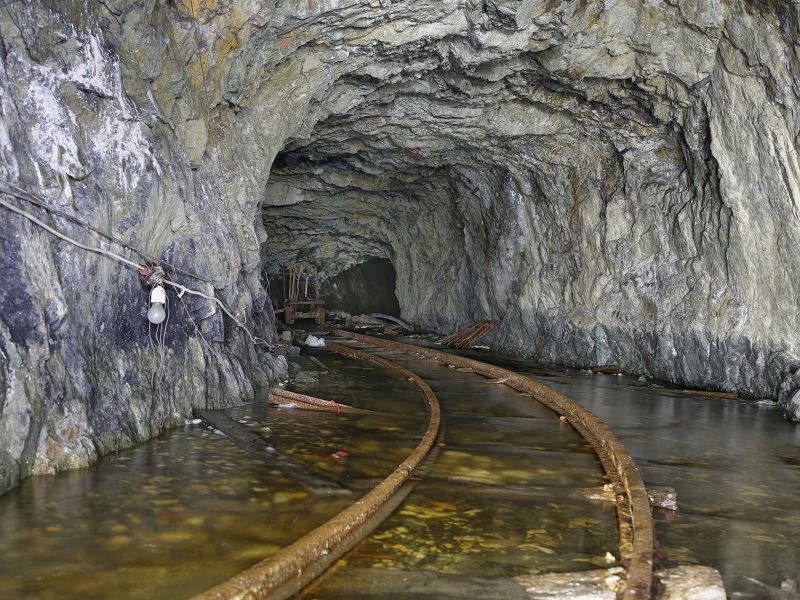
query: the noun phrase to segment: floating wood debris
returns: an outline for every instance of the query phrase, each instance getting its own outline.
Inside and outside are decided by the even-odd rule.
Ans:
[[[334,401],[322,399],[278,388],[271,388],[268,398],[268,403],[306,410],[313,410],[325,412],[329,412],[353,414],[370,414],[372,411],[361,409],[338,403]]]
[[[454,348],[463,349],[471,348],[490,332],[499,326],[499,320],[486,320],[475,322],[460,330],[440,340],[441,344]]]

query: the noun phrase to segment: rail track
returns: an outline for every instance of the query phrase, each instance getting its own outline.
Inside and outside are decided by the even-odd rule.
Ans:
[[[328,342],[328,349],[352,358],[369,361],[399,373],[416,385],[427,401],[429,419],[424,434],[415,448],[390,475],[352,505],[319,527],[276,554],[196,597],[202,600],[237,598],[288,598],[297,593],[326,570],[341,556],[370,533],[402,503],[412,488],[411,478],[434,447],[441,424],[441,412],[436,394],[424,380],[414,372],[374,353],[390,351],[468,369],[477,374],[492,378],[513,389],[529,395],[568,421],[593,448],[615,490],[621,561],[626,568],[625,587],[619,595],[623,600],[646,600],[652,595],[654,535],[650,505],[646,489],[631,457],[613,433],[600,419],[568,397],[541,383],[494,365],[424,347],[334,329],[330,332],[348,343]]]

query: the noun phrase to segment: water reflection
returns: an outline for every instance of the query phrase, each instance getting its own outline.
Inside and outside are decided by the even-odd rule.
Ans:
[[[0,597],[73,598],[181,598],[203,590],[290,543],[349,503],[351,497],[316,497],[221,436],[199,426],[189,426],[107,459],[91,469],[29,480],[0,500]],[[429,364],[412,363],[431,382],[443,405],[446,443],[435,464],[400,509],[346,558],[352,568],[506,577],[527,573],[587,569],[605,565],[606,553],[617,554],[615,508],[583,498],[579,490],[604,483],[592,450],[571,428],[560,423],[550,411],[503,386],[486,383],[481,377]],[[634,456],[647,484],[673,487],[678,491],[679,513],[655,510],[660,565],[708,564],[721,570],[731,597],[753,598],[776,597],[782,581],[799,578],[800,498],[800,430],[769,410],[747,402],[690,397],[661,389],[644,388],[628,377],[545,372],[535,365],[515,360],[511,368],[526,371],[581,402],[610,425]],[[387,414],[354,417],[273,409],[261,403],[231,409],[230,415],[263,435],[282,452],[335,479],[358,494],[394,468],[416,442],[425,426],[423,400],[407,381],[370,365],[324,354],[325,367],[303,391]],[[505,360],[480,353],[481,359]]]
[[[574,371],[557,377],[540,375],[541,366],[479,353],[474,357],[530,374],[577,400],[609,424],[634,457],[647,485],[673,487],[677,491],[679,512],[654,511],[660,565],[698,564],[711,565],[721,571],[729,596],[739,598],[800,598],[798,594],[789,591],[800,579],[800,427],[783,420],[775,410],[744,400],[727,400],[689,396],[662,388],[641,387],[633,378],[598,374],[588,375]],[[777,591],[783,581],[785,591]]]
[[[359,582],[348,588],[347,598],[374,597],[366,588],[359,590],[365,577],[373,582],[383,579],[381,573],[422,572],[443,576],[435,581],[446,591],[446,575],[478,576],[485,578],[508,578],[525,574],[592,569],[609,565],[618,554],[615,506],[589,501],[579,492],[588,488],[602,486],[606,481],[591,447],[570,427],[561,423],[551,410],[505,386],[488,383],[483,377],[393,355],[391,359],[425,377],[438,396],[443,413],[444,445],[424,479],[409,496],[405,503],[370,536],[346,556],[346,563],[303,596],[321,600],[339,598],[345,582],[352,578]]]
[[[413,449],[426,425],[424,400],[409,382],[372,365],[325,354],[326,371],[301,390],[382,413],[362,416],[283,410],[258,403],[230,409],[229,415],[265,437],[279,451],[332,477],[355,492],[351,497],[315,497],[266,463],[243,452],[224,437],[200,426],[187,426],[138,447],[107,458],[91,469],[29,480],[0,499],[0,597],[73,598],[139,597],[148,598],[188,597],[219,582],[287,545],[338,511],[391,470]],[[447,430],[446,445],[425,481],[409,496],[407,503],[351,555],[353,564],[378,568],[425,570],[440,573],[503,575],[586,568],[605,563],[606,552],[616,553],[615,508],[585,500],[576,490],[604,483],[597,461],[583,440],[539,405],[505,387],[488,385],[478,376],[429,365],[422,370],[441,395]]]

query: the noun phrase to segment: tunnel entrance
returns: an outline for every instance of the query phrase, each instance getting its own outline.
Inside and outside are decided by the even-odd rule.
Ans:
[[[340,273],[322,285],[321,294],[329,310],[340,310],[354,315],[378,312],[396,316],[400,316],[400,309],[396,293],[396,271],[391,261],[381,258],[371,258]]]
[[[396,271],[390,260],[382,258],[370,258],[341,272],[335,276],[321,282],[320,295],[328,311],[343,311],[354,315],[378,312],[396,316],[400,315],[399,303],[395,292],[396,286]],[[270,278],[270,296],[275,307],[283,307],[286,293],[281,275]]]

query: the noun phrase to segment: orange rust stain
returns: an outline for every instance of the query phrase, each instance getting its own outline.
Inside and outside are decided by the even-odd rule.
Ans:
[[[217,53],[218,59],[221,59],[231,52],[241,47],[241,45],[236,32],[230,31],[220,40],[220,47]]]
[[[288,50],[294,41],[296,35],[291,33],[286,35],[279,38],[278,41],[278,46],[280,51],[284,52]]]

